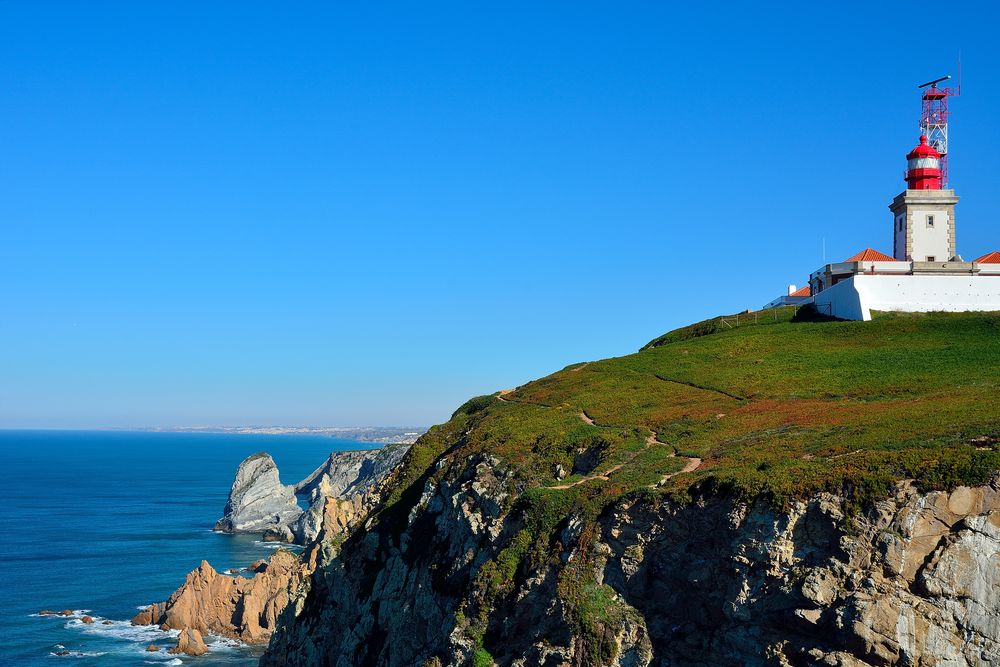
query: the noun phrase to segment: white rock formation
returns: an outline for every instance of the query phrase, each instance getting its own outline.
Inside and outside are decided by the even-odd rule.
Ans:
[[[238,468],[222,518],[215,525],[216,530],[233,533],[262,533],[270,529],[286,527],[298,519],[302,512],[297,503],[293,487],[281,485],[277,467],[271,456],[262,451],[245,459]]]

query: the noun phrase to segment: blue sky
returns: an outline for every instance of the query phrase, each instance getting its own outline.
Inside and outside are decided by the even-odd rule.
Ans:
[[[577,361],[629,353],[664,331],[696,320],[763,304],[820,264],[823,238],[831,261],[869,246],[891,253],[888,203],[903,187],[904,154],[916,143],[917,84],[951,71],[961,49],[964,95],[953,102],[952,183],[960,196],[957,245],[966,258],[1000,248],[995,170],[1000,143],[1000,57],[994,32],[1000,18],[994,3],[788,3],[495,3],[53,2],[5,0],[0,12],[0,428],[270,424],[429,424],[443,420],[466,398],[522,383]]]

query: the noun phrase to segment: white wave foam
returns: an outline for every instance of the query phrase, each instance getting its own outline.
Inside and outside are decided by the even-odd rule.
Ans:
[[[111,624],[104,624],[102,618],[95,617],[95,622],[91,624],[85,624],[76,619],[69,621],[65,627],[79,630],[86,634],[100,635],[137,643],[146,644],[165,640],[163,638],[176,637],[180,634],[178,630],[161,631],[157,626],[150,625],[133,626],[129,621],[121,621],[111,620]]]
[[[51,618],[56,619],[79,618],[85,615],[89,615],[90,609],[80,609],[78,610],[69,610],[73,613],[65,615],[60,612],[46,613],[47,614],[37,613],[33,613],[27,615],[30,617]]]

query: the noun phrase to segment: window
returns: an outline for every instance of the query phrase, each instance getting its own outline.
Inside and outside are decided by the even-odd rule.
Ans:
[[[926,262],[934,262],[936,261],[935,256],[927,256]]]
[[[935,226],[935,222],[934,215],[928,215],[927,218],[927,227],[933,227]]]
[[[904,221],[903,217],[899,217],[901,218],[898,218],[898,230],[901,231],[903,230],[904,222]]]

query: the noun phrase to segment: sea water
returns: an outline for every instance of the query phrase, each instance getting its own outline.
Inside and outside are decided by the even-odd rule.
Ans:
[[[257,536],[216,534],[211,528],[222,512],[239,462],[254,452],[266,451],[274,457],[284,484],[294,484],[324,462],[330,451],[369,448],[373,445],[320,436],[90,431],[0,431],[0,665],[116,665],[167,664],[201,667],[254,664],[263,649],[213,637],[207,638],[211,654],[199,657],[175,656],[165,653],[175,642],[172,635],[149,627],[132,627],[128,621],[144,605],[165,600],[204,558],[219,572],[244,567],[272,552],[277,545],[261,542]],[[70,618],[37,615],[42,610],[76,610]],[[158,653],[145,652],[151,642],[162,648]],[[79,620],[85,613],[96,620],[88,625]]]

